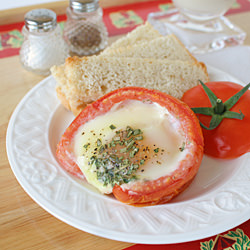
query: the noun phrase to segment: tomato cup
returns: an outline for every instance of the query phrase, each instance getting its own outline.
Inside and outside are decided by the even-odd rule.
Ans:
[[[133,100],[150,103],[156,103],[167,110],[178,121],[180,129],[184,135],[186,144],[185,147],[186,152],[185,156],[177,165],[174,171],[168,174],[156,179],[145,181],[132,181],[126,184],[115,184],[112,191],[116,199],[124,203],[136,206],[144,206],[160,204],[168,202],[188,187],[196,175],[202,160],[203,156],[204,145],[202,131],[196,116],[190,108],[183,102],[173,97],[159,91],[136,87],[125,87],[111,92],[89,105],[78,115],[64,133],[57,147],[56,155],[62,167],[68,172],[80,178],[84,179],[84,175],[77,164],[76,158],[73,152],[73,143],[74,137],[80,126],[110,111],[113,106],[127,100]]]

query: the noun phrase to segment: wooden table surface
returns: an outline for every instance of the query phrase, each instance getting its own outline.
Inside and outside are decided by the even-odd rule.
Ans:
[[[11,169],[7,158],[6,149],[6,134],[8,123],[12,113],[17,105],[27,92],[45,77],[36,75],[23,69],[19,62],[19,56],[13,56],[0,59],[0,74],[1,78],[0,89],[0,93],[1,97],[0,102],[0,182],[1,189],[0,200],[0,249],[16,250],[23,249],[47,249],[67,249],[102,250],[119,250],[134,244],[115,241],[106,239],[89,234],[72,227],[59,220],[47,212],[32,200],[18,183]],[[230,15],[229,19],[248,33],[245,44],[250,45],[250,12]],[[28,10],[24,8],[10,11],[19,15],[20,11],[24,13]],[[118,38],[116,37],[111,37],[110,42]],[[5,13],[5,16],[9,15]],[[12,20],[15,14],[12,16]]]

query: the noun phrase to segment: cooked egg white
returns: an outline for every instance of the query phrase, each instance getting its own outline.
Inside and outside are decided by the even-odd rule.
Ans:
[[[146,147],[150,150],[142,156],[147,158],[144,163],[140,165],[135,174],[137,179],[141,181],[148,180],[153,180],[171,173],[177,168],[180,161],[185,158],[187,151],[183,146],[185,145],[185,138],[179,126],[177,119],[170,114],[167,109],[162,107],[156,103],[145,103],[140,101],[128,100],[114,105],[110,111],[91,120],[80,127],[74,138],[74,153],[76,157],[78,165],[84,174],[88,182],[93,185],[103,193],[111,193],[113,188],[111,184],[105,185],[97,179],[96,169],[89,163],[96,149],[96,142],[99,140],[107,144],[116,136],[116,131],[125,129],[129,126],[135,129],[140,129],[143,133],[143,139],[140,143],[140,150]],[[140,156],[139,151],[135,158]]]

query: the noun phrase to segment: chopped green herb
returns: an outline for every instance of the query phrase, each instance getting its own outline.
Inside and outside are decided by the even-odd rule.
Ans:
[[[123,164],[125,164],[125,165],[130,163],[130,162],[127,158],[123,160]]]
[[[133,135],[138,135],[142,133],[143,132],[139,129],[135,129],[133,132]]]
[[[123,153],[127,152],[127,148],[125,147],[126,148],[122,148],[120,149],[120,153]]]
[[[127,145],[126,149],[127,147],[127,151],[131,150],[133,145],[134,145],[135,141],[133,140],[131,140]]]
[[[133,138],[136,140],[143,140],[143,136],[138,136]]]
[[[120,141],[121,139],[121,137],[119,136],[117,136],[112,139],[115,141]]]
[[[115,127],[112,123],[109,127],[111,127],[109,128],[113,130],[116,129],[116,125]]]
[[[97,139],[97,146],[100,146],[102,143],[100,139]]]
[[[128,138],[133,134],[133,130],[129,130],[127,134],[127,138]]]
[[[179,149],[181,152],[184,151],[185,147],[185,142],[183,142],[181,147]]]
[[[135,151],[131,151],[129,154],[129,157],[132,158],[135,156],[136,152]]]
[[[89,146],[90,144],[90,143],[88,143],[83,146],[86,150]]]
[[[133,168],[138,169],[139,167],[139,165],[137,164],[133,164]]]
[[[105,148],[102,144],[99,149],[99,152],[100,154],[104,152]]]
[[[153,150],[155,151],[153,152],[158,153],[159,152],[159,148],[157,148]]]
[[[143,159],[140,160],[140,165],[143,165],[145,162],[145,160]]]
[[[127,183],[133,180],[137,179],[136,174],[138,168],[144,164],[147,158],[146,154],[137,154],[140,156],[136,157],[134,156],[141,150],[145,153],[149,152],[149,147],[140,144],[139,141],[143,141],[143,133],[141,129],[135,129],[127,125],[126,129],[122,129],[114,132],[115,134],[111,140],[105,144],[103,144],[102,139],[98,138],[95,145],[93,145],[93,153],[88,163],[93,170],[96,175],[98,181],[104,184],[104,186],[109,185],[113,185],[118,184]],[[117,128],[112,123],[109,127],[113,130]],[[89,147],[89,143],[85,145],[86,149]],[[155,149],[158,153],[159,148]]]

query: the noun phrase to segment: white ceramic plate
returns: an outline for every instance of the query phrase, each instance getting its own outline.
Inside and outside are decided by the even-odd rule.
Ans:
[[[73,119],[73,115],[61,106],[56,96],[55,90],[55,81],[51,76],[41,82],[28,93],[19,104],[13,114],[9,123],[7,134],[7,151],[10,164],[17,179],[27,193],[41,206],[50,213],[61,220],[81,230],[103,237],[116,240],[136,243],[155,244],[187,242],[211,236],[230,229],[250,219],[250,153],[232,161],[216,160],[205,156],[197,176],[189,188],[170,203],[151,207],[138,208],[122,204],[110,196],[101,195],[87,184],[74,178],[61,169],[55,157],[55,148],[63,132]],[[211,80],[227,80],[240,82],[228,74],[211,67],[208,68]]]

